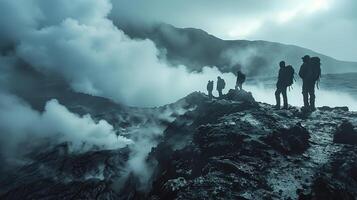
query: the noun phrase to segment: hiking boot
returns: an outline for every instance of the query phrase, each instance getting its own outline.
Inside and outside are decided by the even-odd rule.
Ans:
[[[311,97],[310,100],[310,109],[311,111],[315,111],[316,109],[315,104],[314,97]]]
[[[316,111],[316,107],[312,106],[311,106],[309,110],[313,112],[314,111]]]
[[[303,112],[307,112],[310,111],[310,108],[306,106],[302,106],[304,107],[301,107],[301,111]]]
[[[275,105],[274,108],[276,109],[280,109],[280,105]]]

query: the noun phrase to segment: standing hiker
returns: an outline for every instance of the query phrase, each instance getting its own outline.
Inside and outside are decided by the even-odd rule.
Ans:
[[[280,109],[280,93],[283,97],[283,107],[284,109],[288,109],[287,89],[287,87],[291,86],[293,84],[294,78],[294,72],[295,74],[293,67],[290,65],[286,66],[285,63],[285,61],[281,61],[279,64],[280,67],[278,77],[278,81],[277,81],[275,94],[276,100],[276,106],[274,106],[278,109]]]
[[[303,83],[302,90],[304,105],[303,109],[308,111],[312,111],[316,110],[315,105],[315,85],[316,83],[319,79],[321,75],[321,67],[320,58],[316,57],[311,57],[307,55],[306,54],[303,58],[302,56],[303,63],[300,68],[299,73],[299,75],[302,79]]]
[[[219,75],[217,78],[217,86],[216,88],[219,94],[220,99],[223,95],[222,92],[222,91],[225,87],[225,83],[226,84],[224,80],[225,79],[222,79]]]
[[[237,77],[235,89],[237,90],[239,90],[237,89],[242,90],[242,86],[245,81],[246,77],[244,73],[241,72],[241,70],[238,70],[237,75]]]

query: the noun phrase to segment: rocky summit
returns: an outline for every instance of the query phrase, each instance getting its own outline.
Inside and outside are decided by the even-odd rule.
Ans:
[[[176,112],[172,121],[163,123],[165,128],[161,136],[156,137],[157,145],[146,155],[145,162],[151,169],[150,177],[144,182],[141,177],[127,171],[127,162],[132,152],[129,147],[112,150],[93,149],[87,152],[70,152],[67,144],[52,146],[39,151],[29,152],[27,160],[18,167],[2,167],[0,171],[0,199],[156,199],[265,199],[342,200],[357,199],[357,113],[348,111],[346,107],[331,108],[322,106],[312,113],[301,112],[299,107],[291,107],[286,110],[277,110],[271,105],[256,102],[250,93],[243,91],[237,92],[233,90],[220,99],[209,99],[206,95],[196,92],[166,107],[174,108],[180,106],[186,112]],[[111,122],[116,123],[117,118],[111,115]]]

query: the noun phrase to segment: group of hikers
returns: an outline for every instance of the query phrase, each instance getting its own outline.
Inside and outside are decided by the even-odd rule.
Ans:
[[[318,88],[318,81],[321,75],[321,65],[319,57],[310,57],[309,55],[305,55],[302,59],[303,63],[300,68],[299,75],[303,82],[302,89],[303,99],[304,105],[302,109],[306,111],[312,111],[316,110],[315,105],[315,84]],[[287,88],[291,86],[294,82],[294,76],[295,72],[293,67],[290,65],[286,65],[285,61],[281,61],[279,64],[280,67],[278,75],[278,80],[276,84],[275,99],[276,97],[276,104],[275,108],[280,109],[281,107],[280,99],[281,94],[283,98],[283,109],[288,109]],[[235,89],[238,91],[243,90],[242,86],[247,76],[238,69]],[[224,79],[218,76],[217,79],[217,89],[220,99],[223,95],[222,92],[226,85]],[[214,86],[214,81],[209,80],[207,86],[209,98],[214,98],[212,93]]]
[[[242,90],[242,86],[245,81],[246,77],[240,70],[238,70],[237,75],[237,79],[235,89],[238,90]],[[222,79],[219,75],[217,78],[217,83],[216,90],[218,91],[219,97],[220,99],[223,95],[223,93],[222,92],[225,87],[226,84],[224,79]],[[207,85],[207,89],[209,98],[213,98],[213,94],[212,94],[214,86],[214,81],[209,80]]]

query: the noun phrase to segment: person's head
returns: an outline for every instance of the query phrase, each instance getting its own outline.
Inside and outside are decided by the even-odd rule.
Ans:
[[[285,61],[281,61],[279,64],[280,67],[285,67]]]
[[[302,59],[304,63],[309,61],[310,60],[310,56],[308,55],[304,55],[306,56],[302,57]]]
[[[221,79],[220,75],[219,77],[218,75],[217,79]]]

